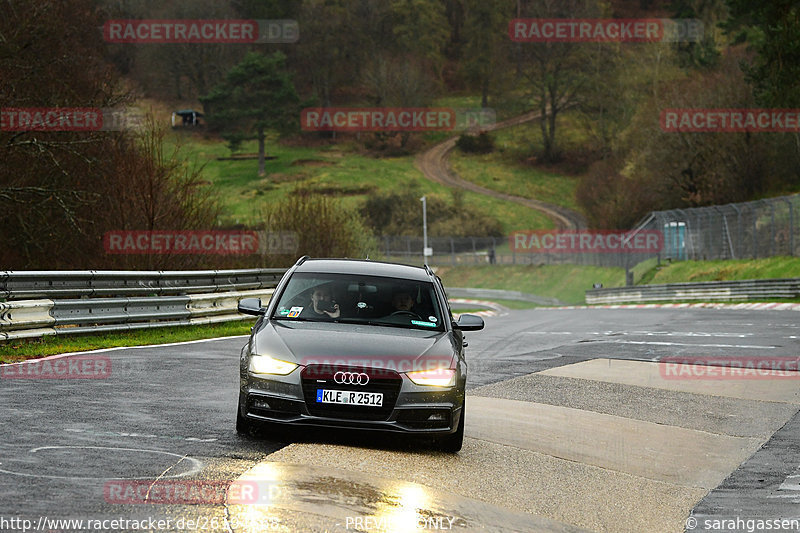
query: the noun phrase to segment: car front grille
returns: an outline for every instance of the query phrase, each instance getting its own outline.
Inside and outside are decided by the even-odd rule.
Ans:
[[[358,420],[384,421],[388,419],[396,403],[402,383],[402,379],[398,373],[392,370],[341,366],[319,365],[308,365],[301,374],[304,397],[309,413],[314,416]],[[376,393],[383,393],[383,402],[382,407],[345,405],[321,403],[316,402],[317,389],[352,391]],[[335,384],[334,375],[338,371],[364,373],[370,377],[369,382],[365,385],[355,385]]]

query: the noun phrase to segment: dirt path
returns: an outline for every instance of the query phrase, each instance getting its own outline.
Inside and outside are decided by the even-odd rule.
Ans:
[[[539,211],[551,218],[559,229],[582,229],[586,227],[586,222],[583,215],[567,208],[532,199],[512,195],[488,189],[461,178],[450,166],[447,160],[450,152],[454,149],[458,137],[452,137],[434,146],[416,157],[415,162],[416,168],[420,170],[426,178],[450,187],[456,187],[500,199],[517,203]],[[489,131],[514,126],[540,118],[540,112],[533,111],[495,124],[484,129]]]

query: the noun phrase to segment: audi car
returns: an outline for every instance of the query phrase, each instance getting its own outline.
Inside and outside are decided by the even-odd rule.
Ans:
[[[259,317],[240,356],[240,391],[236,426],[238,433],[249,434],[258,426],[318,426],[405,433],[432,437],[440,449],[454,453],[461,449],[464,430],[464,404],[467,373],[463,332],[483,329],[483,318],[465,313],[454,321],[442,282],[430,268],[364,260],[302,258],[284,274],[266,308],[259,299],[242,299],[238,311]]]

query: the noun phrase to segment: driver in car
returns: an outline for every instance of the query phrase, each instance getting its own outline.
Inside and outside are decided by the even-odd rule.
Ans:
[[[311,294],[311,306],[305,308],[300,316],[304,318],[323,319],[334,319],[340,317],[340,309],[338,304],[333,301],[330,287],[322,285],[315,288]]]
[[[394,314],[398,314],[400,313],[418,315],[418,314],[414,309],[415,302],[409,291],[405,290],[400,290],[393,293],[392,300],[392,305],[394,309]]]

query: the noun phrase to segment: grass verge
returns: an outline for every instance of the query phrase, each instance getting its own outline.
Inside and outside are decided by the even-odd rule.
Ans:
[[[770,257],[772,258],[710,261],[681,261],[655,267],[644,279],[650,284],[735,280],[783,278],[794,278],[800,276],[800,258],[794,257]]]
[[[70,336],[51,336],[35,339],[0,343],[0,363],[16,362],[37,357],[107,348],[162,344],[195,340],[249,334],[253,321],[231,322],[210,325],[194,326],[176,326],[128,332],[111,333],[100,335]]]
[[[438,267],[437,272],[446,286],[496,289],[521,291],[539,296],[557,298],[567,304],[582,304],[585,300],[585,290],[591,288],[593,283],[599,282],[608,287],[624,285],[625,277],[624,269],[618,268],[571,265],[488,265],[471,267]]]

